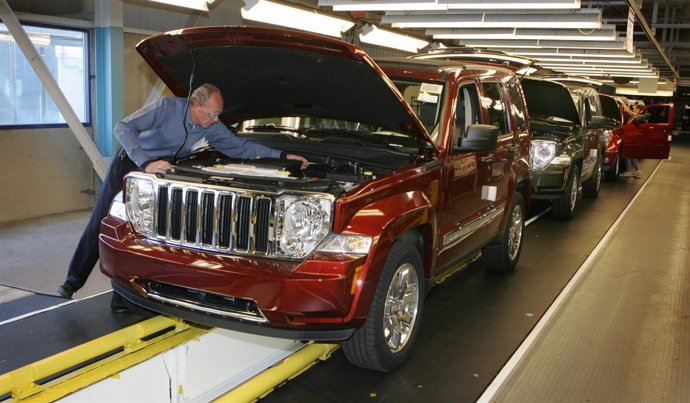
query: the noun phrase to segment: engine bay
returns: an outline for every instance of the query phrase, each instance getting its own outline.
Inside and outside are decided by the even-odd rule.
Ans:
[[[260,186],[279,186],[288,188],[321,191],[327,190],[331,193],[340,193],[348,191],[364,183],[390,173],[394,168],[388,168],[362,162],[322,155],[303,155],[310,161],[306,169],[301,169],[301,160],[263,158],[250,160],[242,159],[231,159],[214,150],[209,148],[200,151],[191,156],[177,162],[175,166],[176,173],[171,176],[196,182],[203,182],[216,184],[236,184],[241,183],[251,187]]]

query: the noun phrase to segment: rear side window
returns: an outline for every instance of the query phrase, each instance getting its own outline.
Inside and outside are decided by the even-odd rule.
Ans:
[[[502,95],[502,88],[499,83],[491,82],[484,82],[482,85],[483,93],[482,102],[488,111],[489,119],[489,123],[499,128],[500,132],[503,134],[509,133],[509,128],[507,118],[507,109],[506,104]]]
[[[507,86],[511,101],[511,114],[515,120],[518,132],[523,132],[527,130],[526,125],[526,108],[524,104],[524,100],[521,92],[519,88],[519,82],[512,81],[507,84]]]

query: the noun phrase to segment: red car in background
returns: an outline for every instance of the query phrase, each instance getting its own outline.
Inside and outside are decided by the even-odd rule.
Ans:
[[[668,159],[669,155],[673,127],[674,111],[674,105],[670,103],[666,104],[654,104],[644,107],[638,116],[630,118],[623,104],[624,100],[611,96],[600,94],[602,106],[602,114],[610,120],[607,132],[607,143],[604,161],[605,178],[609,181],[615,181],[620,171],[624,158],[653,159]]]
[[[651,159],[668,159],[670,151],[674,118],[674,106],[671,102],[662,104],[653,104],[645,106],[640,113],[623,126],[613,130],[613,134],[622,137],[622,156],[626,158]]]

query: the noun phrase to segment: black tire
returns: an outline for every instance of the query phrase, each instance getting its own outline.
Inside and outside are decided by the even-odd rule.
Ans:
[[[521,251],[524,230],[525,212],[523,196],[519,193],[515,191],[508,214],[505,228],[498,235],[496,240],[482,249],[482,258],[487,268],[491,271],[507,273],[513,271],[517,264]]]
[[[571,219],[573,216],[577,201],[579,189],[579,177],[580,175],[578,166],[573,166],[567,182],[565,191],[561,198],[553,201],[552,208],[552,215],[557,218],[562,219]]]
[[[391,371],[401,365],[409,356],[421,325],[421,320],[425,291],[425,286],[422,261],[419,251],[410,242],[398,241],[392,247],[385,263],[367,319],[363,326],[355,331],[352,337],[342,343],[343,352],[350,363],[357,366],[383,372]]]
[[[605,176],[606,181],[611,182],[615,182],[620,172],[620,152],[616,152],[613,163],[610,166],[608,171],[606,171]]]
[[[592,177],[583,184],[583,196],[590,198],[594,198],[598,197],[599,192],[601,185],[602,176],[603,170],[603,160],[602,155],[603,154],[599,153]]]

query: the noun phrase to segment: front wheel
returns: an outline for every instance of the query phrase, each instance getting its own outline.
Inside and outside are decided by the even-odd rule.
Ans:
[[[496,240],[482,249],[482,258],[487,268],[492,271],[501,272],[510,272],[515,269],[521,250],[524,227],[524,201],[521,193],[515,192],[507,218],[506,226],[502,232],[500,232]]]
[[[577,166],[573,166],[567,182],[565,192],[560,199],[554,201],[552,205],[552,213],[554,217],[562,219],[571,219],[573,216],[578,197],[579,187],[579,169]]]
[[[409,242],[397,241],[392,247],[384,266],[368,316],[363,326],[355,331],[351,338],[342,343],[343,351],[347,359],[354,365],[383,372],[391,371],[403,363],[411,353],[412,347],[419,331],[424,297],[424,279],[422,261],[419,251]]]
[[[620,152],[618,152],[617,154],[616,152],[614,159],[605,175],[605,179],[609,182],[614,182],[616,181],[620,171]]]

